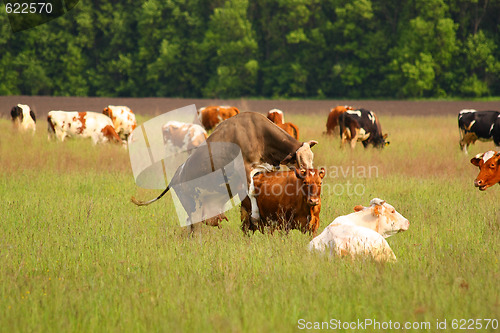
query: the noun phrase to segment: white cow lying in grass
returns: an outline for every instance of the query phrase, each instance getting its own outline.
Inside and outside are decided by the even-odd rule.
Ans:
[[[315,249],[319,251],[323,251],[328,248],[331,254],[335,253],[340,256],[350,255],[352,257],[359,255],[370,255],[377,261],[396,261],[396,257],[385,239],[386,238],[396,233],[407,230],[409,226],[409,221],[396,211],[393,206],[378,198],[375,198],[370,201],[370,207],[359,206],[354,207],[355,212],[348,215],[338,217],[319,235],[312,240],[309,245],[310,250]]]

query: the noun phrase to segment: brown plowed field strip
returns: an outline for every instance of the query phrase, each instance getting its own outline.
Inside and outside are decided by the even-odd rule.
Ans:
[[[206,99],[158,98],[120,98],[86,97],[60,97],[38,96],[0,96],[0,116],[4,118],[10,118],[10,108],[19,103],[30,105],[39,119],[44,119],[50,110],[79,111],[94,111],[101,112],[106,105],[128,105],[136,114],[148,116],[158,115],[177,108],[193,104],[198,108],[209,105],[230,105],[238,107],[242,111],[252,111],[264,113],[273,108],[282,109],[285,113],[300,114],[322,114],[326,116],[331,108],[338,105],[350,105],[354,107],[370,109],[380,115],[428,116],[433,115],[456,115],[461,109],[470,108],[480,110],[500,110],[500,101],[393,101],[371,100],[270,100],[230,99],[226,100]]]

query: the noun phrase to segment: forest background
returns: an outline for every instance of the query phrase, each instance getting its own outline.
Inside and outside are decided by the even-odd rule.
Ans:
[[[100,96],[119,97],[190,97],[213,98],[249,97],[266,98],[351,98],[355,99],[470,98],[500,96],[500,0],[254,0],[148,0],[80,0],[76,7],[61,17],[43,25],[17,33],[12,32],[5,10],[0,11],[0,95]]]

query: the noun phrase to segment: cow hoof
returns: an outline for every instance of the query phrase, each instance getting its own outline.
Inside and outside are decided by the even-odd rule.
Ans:
[[[260,220],[259,218],[250,217],[250,225],[252,225],[256,227],[258,227]]]

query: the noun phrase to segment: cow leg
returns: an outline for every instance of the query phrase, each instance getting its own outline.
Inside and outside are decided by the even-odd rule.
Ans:
[[[354,137],[352,137],[350,143],[352,151],[355,147],[359,136],[359,129],[355,129],[354,132]]]
[[[228,221],[228,219],[224,213],[221,213],[216,216],[211,218],[208,218],[202,222],[208,226],[217,227],[220,229],[221,228],[221,224],[220,223],[224,220]]]
[[[241,228],[244,234],[248,234],[248,231],[252,231],[253,233],[258,229],[258,225],[252,224],[250,218],[250,208],[249,210],[250,203],[250,199],[247,197],[242,201],[240,210],[242,223]]]
[[[465,131],[463,129],[459,129],[460,139],[459,143],[460,149],[464,152],[466,151],[464,138],[465,136]]]
[[[349,129],[346,128],[341,134],[341,148],[343,148],[346,142],[350,140],[349,137],[350,139],[351,134],[349,130]]]
[[[250,220],[252,223],[256,223],[260,219],[260,215],[258,205],[257,203],[255,189],[253,177],[250,177],[250,181],[248,197],[250,200],[250,205],[251,211]]]

